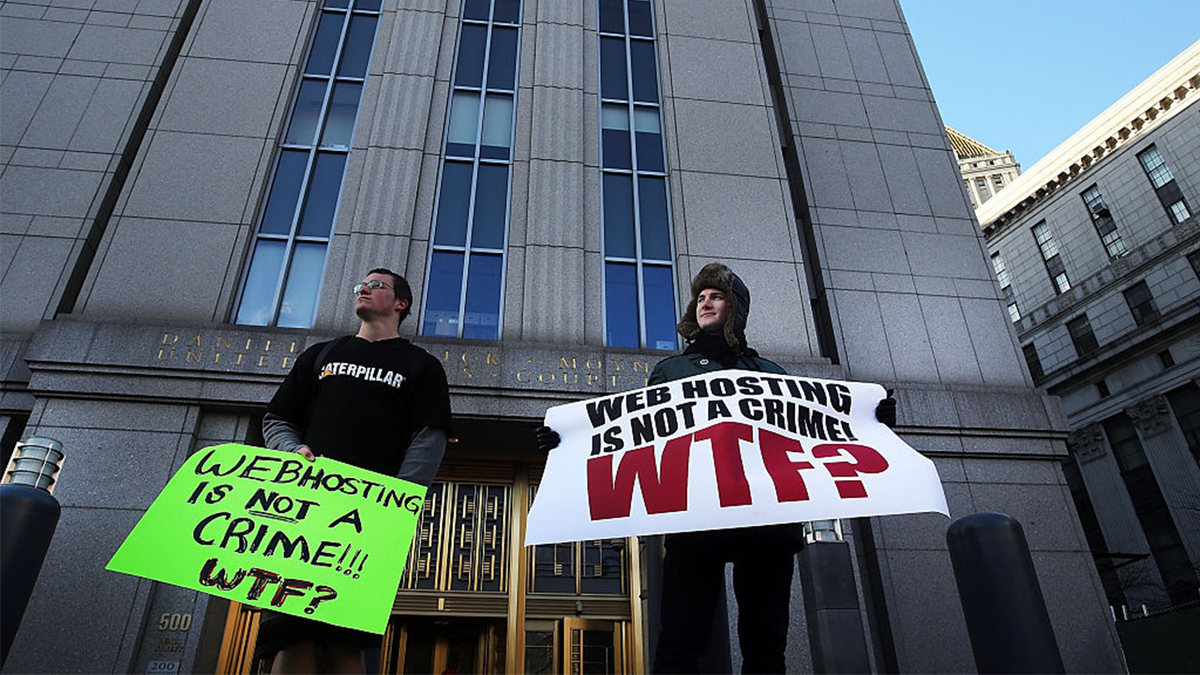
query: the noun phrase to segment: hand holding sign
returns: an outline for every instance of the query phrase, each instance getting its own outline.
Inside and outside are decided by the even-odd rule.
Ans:
[[[427,488],[328,459],[307,460],[294,454],[232,444],[206,448],[189,458],[168,483],[111,560],[107,569],[186,587],[256,606],[376,633],[384,632]]]
[[[545,422],[562,436],[561,446],[551,453],[527,524],[526,545],[582,540],[764,525],[810,520],[931,511],[949,514],[934,464],[908,446],[875,418],[876,404],[886,396],[883,388],[872,384],[819,380],[737,370],[723,370],[621,394],[556,407],[548,410]]]

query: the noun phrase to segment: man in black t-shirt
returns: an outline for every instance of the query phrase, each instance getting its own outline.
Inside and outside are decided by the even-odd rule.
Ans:
[[[427,486],[433,482],[444,452],[451,421],[448,387],[444,370],[437,359],[398,335],[398,327],[411,311],[412,293],[406,280],[388,269],[373,269],[355,289],[355,311],[361,322],[358,334],[315,345],[303,352],[267,407],[262,427],[267,447],[301,454],[311,461],[318,455]],[[363,672],[365,668],[363,648],[380,644],[380,636],[264,610],[256,653],[261,658],[273,658],[272,673]]]

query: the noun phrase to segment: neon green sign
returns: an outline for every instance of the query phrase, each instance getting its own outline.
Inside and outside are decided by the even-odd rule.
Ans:
[[[200,591],[246,604],[378,634],[384,633],[427,488],[321,457],[312,463],[294,454],[235,444],[204,448],[190,457],[164,488],[107,565],[108,569]]]

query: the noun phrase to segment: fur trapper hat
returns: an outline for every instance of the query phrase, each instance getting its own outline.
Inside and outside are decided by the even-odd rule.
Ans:
[[[750,292],[745,283],[725,265],[720,263],[710,263],[703,267],[691,283],[691,300],[677,325],[677,332],[690,342],[694,341],[701,330],[696,318],[697,298],[700,292],[708,288],[718,289],[725,293],[727,303],[731,313],[724,326],[724,336],[726,341],[735,352],[741,352],[747,349],[745,330],[750,308]]]

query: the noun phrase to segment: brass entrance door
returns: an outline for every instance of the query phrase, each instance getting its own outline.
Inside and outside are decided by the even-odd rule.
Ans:
[[[571,675],[613,675],[625,672],[625,664],[628,657],[624,623],[573,617],[563,618],[563,652],[566,662],[565,672]]]
[[[505,672],[505,631],[503,621],[460,619],[442,620],[412,619],[398,620],[398,627],[392,652],[382,665],[386,672],[408,675],[416,674],[453,675],[489,675]]]

